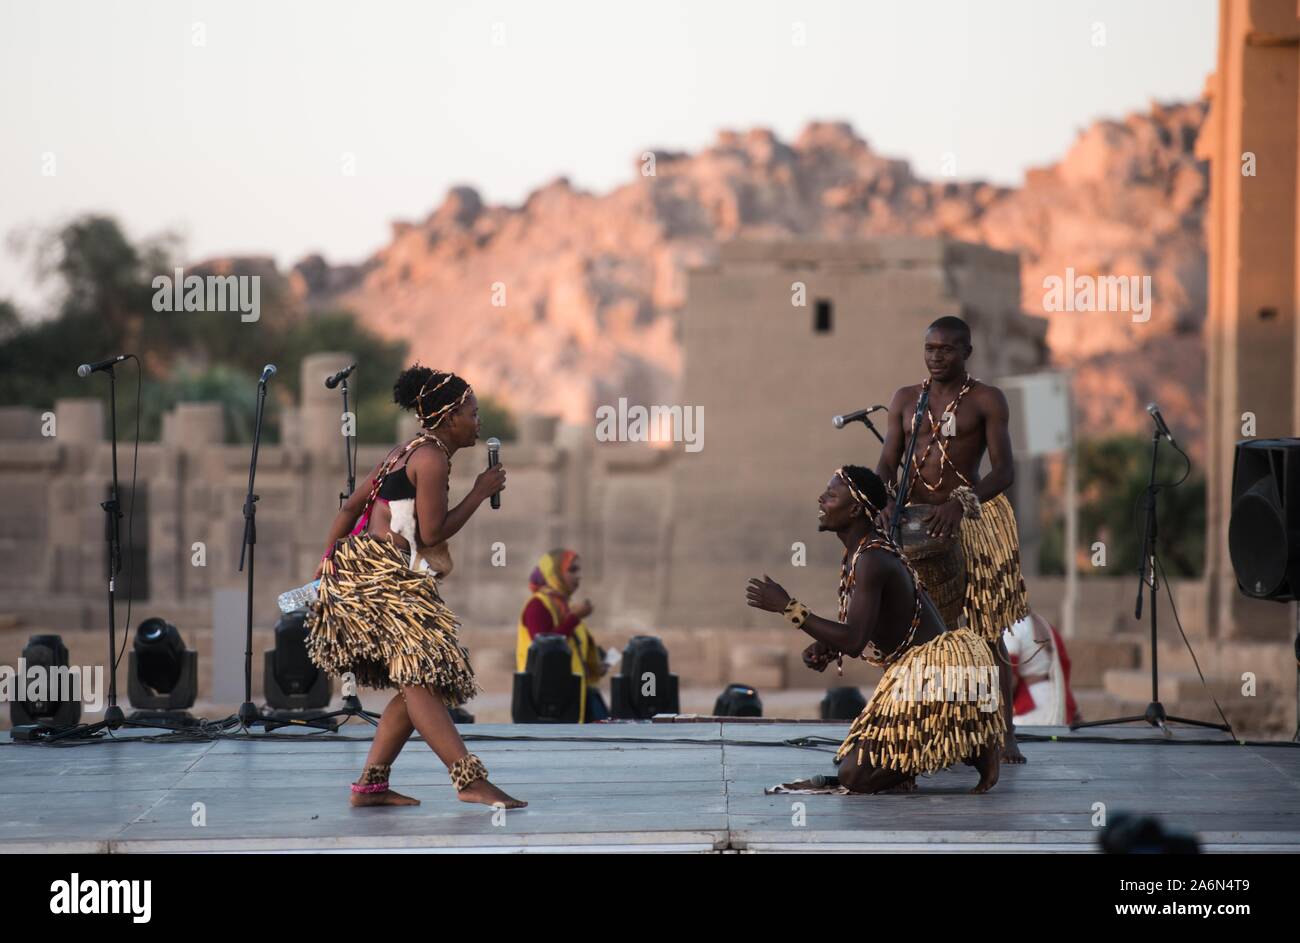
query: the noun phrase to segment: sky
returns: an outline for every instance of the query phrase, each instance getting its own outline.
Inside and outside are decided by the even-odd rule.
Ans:
[[[28,316],[48,309],[53,286],[36,282],[30,249],[34,236],[87,211],[114,214],[134,239],[173,233],[188,260],[229,254],[273,256],[284,269],[313,251],[334,262],[358,262],[388,242],[391,221],[422,219],[455,184],[470,184],[490,203],[520,204],[530,192],[561,175],[582,189],[605,192],[633,178],[637,157],[648,148],[693,152],[713,143],[720,129],[768,128],[789,141],[811,120],[846,120],[878,153],[908,160],[922,176],[937,177],[948,154],[959,178],[1019,185],[1026,169],[1058,160],[1090,121],[1200,96],[1215,62],[1217,4],[1212,0],[801,0],[742,0],[394,2],[383,0],[157,0],[0,0],[0,298],[12,298]]]

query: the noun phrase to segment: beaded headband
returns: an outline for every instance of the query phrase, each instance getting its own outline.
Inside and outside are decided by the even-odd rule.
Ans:
[[[431,389],[426,389],[429,385],[438,375],[438,371],[432,371],[429,377],[422,386],[416,398],[416,414],[422,426],[431,430],[436,428],[447,415],[464,403],[472,392],[472,388],[467,384],[464,392],[458,399],[448,403],[438,409],[425,414],[423,405],[425,396],[433,394],[455,378],[455,374],[448,373]]]
[[[855,501],[868,509],[873,515],[878,514],[880,510],[854,483],[843,466],[836,470],[835,475],[839,477],[844,483],[849,491],[851,496]]]

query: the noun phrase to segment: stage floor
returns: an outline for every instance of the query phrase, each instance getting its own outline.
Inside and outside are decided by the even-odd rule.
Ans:
[[[1110,728],[1093,736],[1140,738],[1140,743],[1071,741],[1065,728],[1025,728],[1024,733],[1061,735],[1058,741],[1025,742],[1026,767],[1004,767],[997,788],[986,796],[969,795],[977,775],[965,766],[922,780],[916,794],[874,796],[763,795],[764,786],[831,769],[832,749],[777,745],[790,738],[842,738],[846,725],[701,722],[578,726],[468,725],[461,732],[504,789],[530,802],[528,809],[501,814],[457,801],[442,767],[422,742],[409,743],[394,768],[393,787],[422,800],[422,806],[394,809],[352,809],[347,786],[359,773],[371,728],[353,722],[330,740],[295,729],[276,739],[230,739],[177,743],[143,742],[136,731],[119,732],[115,742],[62,746],[0,742],[0,852],[465,851],[1094,851],[1098,829],[1092,824],[1100,802],[1109,816],[1125,811],[1155,814],[1171,829],[1194,833],[1207,851],[1300,851],[1300,749],[1284,746],[1244,746],[1179,743],[1207,735],[1182,729],[1170,743],[1148,727]]]

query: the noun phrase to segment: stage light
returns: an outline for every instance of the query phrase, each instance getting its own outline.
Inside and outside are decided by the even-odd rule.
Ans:
[[[822,720],[835,721],[854,720],[866,707],[866,699],[857,687],[849,686],[829,688],[820,704],[820,716]]]
[[[197,696],[197,652],[186,648],[182,638],[175,626],[161,618],[153,617],[145,620],[138,626],[128,664],[128,696],[131,706],[138,709],[129,718],[136,722],[156,721],[165,726],[198,723],[187,710],[195,704]]]
[[[651,636],[636,636],[631,638],[624,649],[619,674],[611,677],[611,716],[616,719],[649,719],[658,714],[679,714],[678,676],[670,674],[667,649],[659,638]]]
[[[567,636],[545,633],[534,637],[527,652],[524,671],[515,673],[513,679],[512,704],[512,720],[516,723],[578,723],[582,685],[582,678],[572,671],[572,655]]]
[[[739,684],[729,684],[716,700],[713,712],[715,716],[744,717],[762,717],[762,704],[756,689],[747,685]]]
[[[314,712],[318,715],[329,705],[333,691],[331,679],[310,660],[306,648],[307,631],[305,623],[307,614],[306,610],[294,610],[281,616],[274,628],[275,648],[264,652],[264,692],[268,706],[288,723],[300,723]]]
[[[69,727],[81,722],[81,701],[73,699],[59,700],[60,693],[71,693],[58,690],[57,680],[61,677],[68,677],[70,662],[68,650],[60,635],[32,635],[21,653],[19,671],[25,678],[14,675],[14,698],[10,706],[11,724],[14,728],[35,724],[47,727]],[[45,695],[39,701],[26,697],[31,668],[38,668],[46,680],[35,692]]]

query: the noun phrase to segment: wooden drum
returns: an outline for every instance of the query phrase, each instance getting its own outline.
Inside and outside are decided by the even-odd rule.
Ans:
[[[963,613],[966,582],[965,562],[959,537],[944,539],[930,537],[925,519],[936,507],[922,504],[905,506],[902,511],[898,539],[899,545],[923,581],[926,590],[949,629],[957,628]]]

